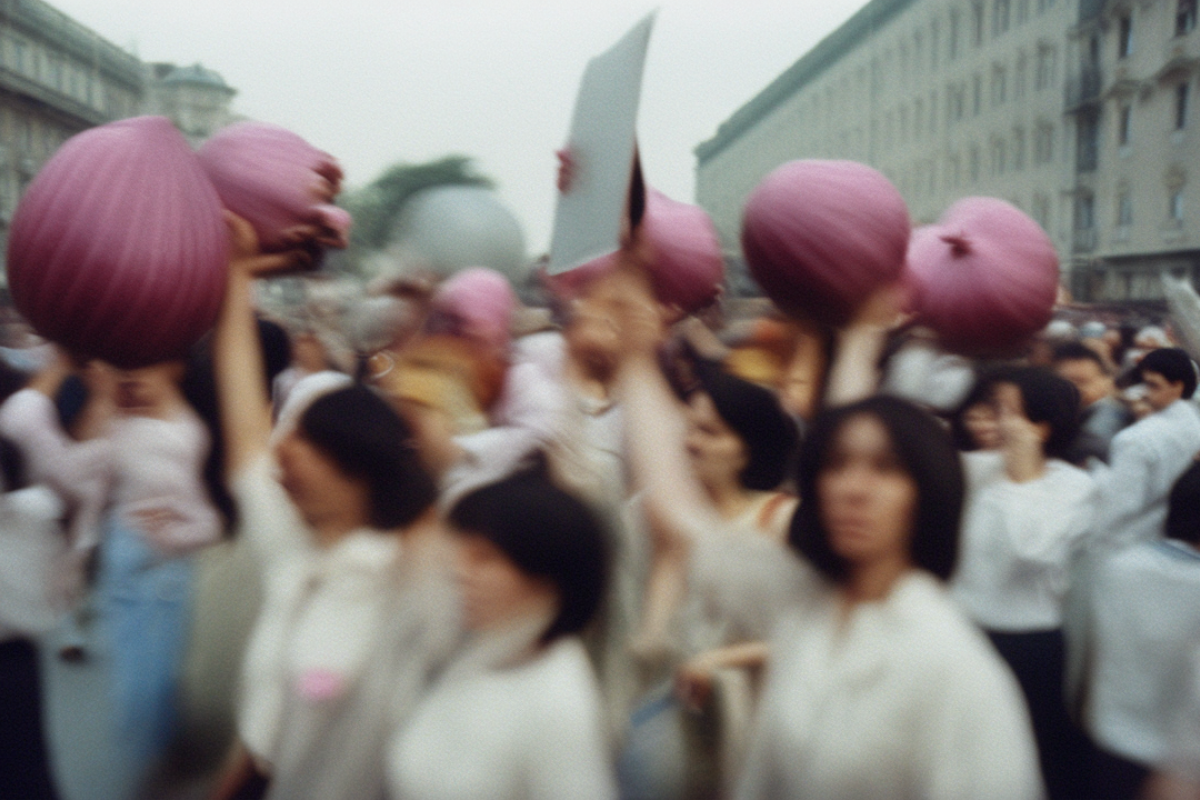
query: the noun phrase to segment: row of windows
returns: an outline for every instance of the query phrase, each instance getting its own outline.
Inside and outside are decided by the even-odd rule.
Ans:
[[[1131,10],[1122,14],[1117,20],[1116,31],[1117,40],[1116,45],[1118,58],[1122,59],[1134,54],[1135,34],[1133,11]],[[1176,0],[1176,7],[1174,19],[1174,36],[1182,36],[1191,32],[1196,27],[1196,0]]]
[[[1185,208],[1184,186],[1171,186],[1166,189],[1159,214],[1166,214],[1159,219],[1178,224],[1183,223]],[[1117,193],[1114,204],[1114,223],[1117,228],[1128,228],[1134,224],[1134,205],[1132,193],[1127,187]],[[1075,228],[1079,230],[1093,230],[1096,226],[1096,201],[1094,195],[1086,194],[1079,197],[1076,202]]]
[[[49,48],[43,47],[16,34],[8,34],[3,37],[2,63],[9,69],[80,102],[102,110],[115,119],[136,113],[137,97],[131,92],[114,86],[99,78],[87,66]]]

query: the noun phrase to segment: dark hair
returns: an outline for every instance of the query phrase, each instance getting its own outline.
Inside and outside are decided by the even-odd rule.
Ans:
[[[712,401],[718,415],[738,436],[747,448],[748,462],[738,478],[746,489],[765,491],[775,489],[784,479],[798,443],[798,432],[795,424],[783,409],[777,397],[769,390],[728,374],[712,362],[697,359],[695,366],[699,387]]]
[[[482,537],[500,549],[524,574],[551,582],[560,596],[558,613],[540,639],[546,644],[559,637],[581,632],[594,615],[604,594],[608,573],[608,545],[601,525],[583,502],[553,484],[538,471],[521,473],[471,492],[458,502],[449,514],[449,521],[462,532]]]
[[[993,367],[979,372],[974,384],[969,392],[950,415],[949,419],[952,442],[958,450],[964,452],[974,451],[980,448],[965,424],[966,412],[975,406],[990,403],[993,388],[996,383],[1002,381],[1004,375],[1012,368],[1008,367]]]
[[[959,525],[963,503],[964,483],[960,457],[943,427],[934,417],[909,402],[893,397],[877,395],[850,405],[823,412],[816,417],[801,448],[798,473],[799,494],[803,499],[794,516],[789,533],[789,544],[832,581],[841,582],[849,577],[850,563],[833,551],[821,519],[817,483],[839,432],[853,418],[865,416],[878,420],[887,431],[892,450],[917,487],[918,498],[910,545],[910,555],[915,565],[947,580],[955,568],[959,547]]]
[[[409,427],[387,402],[370,389],[362,386],[352,386],[323,395],[312,402],[299,419],[297,432],[326,455],[348,476],[366,481],[369,491],[369,521],[375,528],[386,529],[408,525],[433,504],[437,496],[436,485],[419,460]]]
[[[1180,540],[1193,545],[1200,545],[1200,462],[1193,462],[1191,466],[1177,479],[1169,495],[1168,513],[1165,524],[1165,537]]]
[[[1094,350],[1079,342],[1067,342],[1054,347],[1052,358],[1053,363],[1057,364],[1064,361],[1079,361],[1084,360],[1091,361],[1098,365],[1102,372],[1107,375],[1109,370],[1102,357]]]
[[[1014,384],[1021,393],[1024,414],[1032,423],[1048,423],[1051,432],[1043,447],[1046,457],[1066,459],[1069,449],[1078,435],[1080,424],[1080,396],[1077,388],[1067,380],[1047,369],[1038,367],[1023,367],[1009,371],[1001,382]]]
[[[1172,384],[1182,382],[1183,386],[1182,399],[1191,399],[1197,384],[1197,376],[1191,359],[1185,351],[1179,348],[1161,348],[1152,351],[1145,355],[1138,364],[1136,371],[1139,380],[1144,380],[1145,372],[1155,372]]]

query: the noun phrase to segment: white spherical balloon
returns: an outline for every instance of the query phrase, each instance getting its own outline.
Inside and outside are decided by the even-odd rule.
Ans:
[[[424,190],[415,195],[405,204],[392,232],[392,245],[405,263],[417,265],[444,275],[448,275],[468,266],[488,267],[502,273],[516,286],[525,280],[529,268],[522,231],[515,217],[490,189],[470,186],[444,186]]]

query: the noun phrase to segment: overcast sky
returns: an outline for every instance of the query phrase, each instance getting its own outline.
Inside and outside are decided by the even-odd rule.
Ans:
[[[678,200],[693,201],[696,144],[711,137],[720,123],[862,5],[861,0],[666,0],[658,4],[629,0],[225,0],[49,0],[56,7],[146,61],[197,62],[220,73],[237,92],[233,109],[246,116],[287,126],[340,159],[351,187],[367,184],[385,167],[397,161],[421,162],[454,152],[475,158],[481,171],[496,179],[500,194],[523,225],[531,254],[546,250],[553,215],[555,162],[552,152],[564,142],[580,77],[589,58],[605,50],[648,11],[661,9],[649,47],[639,119],[639,140],[648,182]]]

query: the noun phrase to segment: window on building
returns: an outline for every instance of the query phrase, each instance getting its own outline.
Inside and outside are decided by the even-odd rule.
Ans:
[[[1117,207],[1117,215],[1116,224],[1120,227],[1126,227],[1132,225],[1133,219],[1133,204],[1131,192],[1127,189],[1123,189],[1118,196]]]
[[[1176,130],[1181,130],[1186,127],[1188,119],[1188,112],[1190,83],[1185,82],[1176,86],[1175,92],[1174,113],[1174,126]]]
[[[1006,70],[1002,67],[998,66],[993,68],[992,77],[992,85],[991,90],[993,106],[999,106],[1005,103],[1007,99],[1007,77]]]
[[[1118,126],[1118,146],[1128,146],[1131,140],[1132,118],[1132,106],[1128,104],[1121,106],[1119,111]]]
[[[1196,0],[1178,0],[1175,21],[1175,36],[1181,36],[1191,32],[1195,28],[1196,22]]]
[[[1054,148],[1054,127],[1048,123],[1042,123],[1036,128],[1034,140],[1034,163],[1039,165],[1048,163],[1053,160]]]
[[[1020,51],[1017,57],[1014,86],[1014,98],[1020,101],[1024,96],[1026,91],[1028,79],[1028,60],[1024,51]]]
[[[1049,199],[1046,195],[1040,194],[1034,194],[1031,210],[1031,215],[1034,219],[1044,230],[1048,231],[1050,227],[1050,204]]]
[[[1055,70],[1056,52],[1053,47],[1044,45],[1038,48],[1035,82],[1035,88],[1040,91],[1053,85],[1055,77]]]
[[[940,27],[937,21],[934,21],[930,29],[929,52],[930,50],[930,66],[932,70],[936,70],[939,65],[940,31]]]
[[[1016,24],[1020,25],[1028,21],[1030,13],[1030,0],[1017,0]]]
[[[1023,128],[1017,127],[1013,133],[1013,169],[1019,171],[1025,169],[1026,149],[1025,132]]]
[[[948,43],[948,56],[950,60],[956,59],[958,55],[961,23],[960,13],[956,10],[950,12],[949,22]]]
[[[1118,58],[1125,58],[1132,54],[1133,50],[1133,37],[1132,18],[1129,14],[1119,17],[1118,24]]]
[[[969,175],[969,180],[974,183],[979,181],[981,176],[981,156],[980,149],[976,146],[971,146],[969,150],[969,163],[968,167]]]
[[[1077,160],[1076,169],[1081,172],[1091,172],[1096,170],[1098,165],[1099,145],[1099,118],[1094,112],[1079,116],[1077,127],[1077,149],[1076,156]]]
[[[929,131],[931,135],[936,135],[938,128],[938,105],[937,92],[935,91],[930,93],[929,114]]]
[[[1077,230],[1092,230],[1095,226],[1094,208],[1095,204],[1094,196],[1090,194],[1082,194],[1076,200],[1076,215],[1075,226]]]
[[[1184,204],[1183,187],[1178,187],[1170,191],[1169,200],[1169,218],[1174,221],[1178,222],[1182,222],[1184,217]]]
[[[19,37],[14,37],[9,40],[11,57],[11,66],[18,72],[23,73],[27,73],[29,69],[29,47],[27,42]]]
[[[993,176],[1000,176],[1004,175],[1008,168],[1008,156],[1007,145],[1002,138],[993,139],[991,151],[991,168]]]
[[[994,0],[993,5],[993,36],[998,36],[1008,31],[1010,26],[1010,4],[1011,0]]]
[[[976,47],[982,46],[984,41],[985,23],[985,8],[982,2],[976,2],[972,4],[971,35],[972,45]]]
[[[983,105],[983,77],[977,74],[973,77],[972,110],[972,114],[977,116],[981,113]]]

